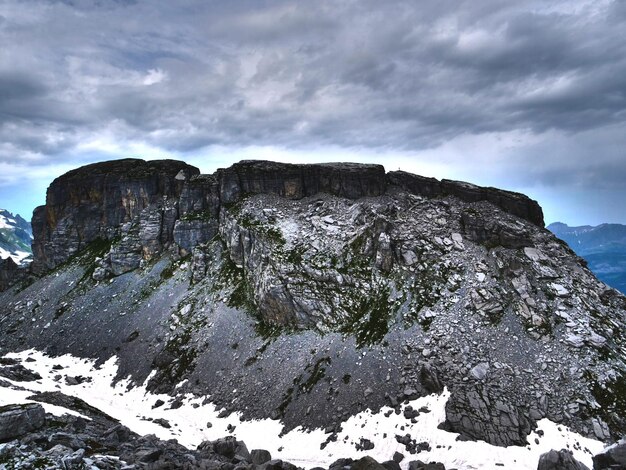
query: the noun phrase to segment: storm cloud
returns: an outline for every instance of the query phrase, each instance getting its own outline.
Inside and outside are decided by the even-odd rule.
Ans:
[[[626,160],[623,156],[626,113],[626,3],[622,1],[450,1],[318,1],[314,2],[185,0],[180,2],[103,0],[65,1],[4,0],[0,5],[0,164],[21,168],[77,164],[95,158],[127,156],[115,153],[144,148],[175,155],[205,154],[207,150],[270,146],[283,149],[361,149],[368,154],[403,155],[401,161],[430,159],[467,169],[467,177],[477,176],[476,166],[490,168],[483,180],[515,187],[572,185],[590,188],[607,183],[620,190],[626,189]],[[466,148],[463,157],[443,151],[450,143],[474,138],[484,146]],[[503,142],[493,149],[492,140]]]

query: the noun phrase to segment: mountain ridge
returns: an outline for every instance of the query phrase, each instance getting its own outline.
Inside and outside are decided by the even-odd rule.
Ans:
[[[279,418],[287,431],[297,427],[330,429],[329,440],[340,436],[342,422],[365,409],[375,410],[449,388],[445,428],[469,439],[479,439],[497,445],[523,445],[541,418],[566,425],[583,435],[610,442],[624,433],[623,415],[625,298],[598,281],[573,252],[544,228],[539,205],[525,196],[456,182],[439,181],[401,172],[384,173],[383,167],[338,164],[305,166],[246,161],[208,176],[183,163],[128,161],[116,163],[123,170],[83,169],[55,180],[48,191],[48,204],[34,211],[35,259],[30,281],[9,286],[0,296],[4,309],[0,327],[11,333],[0,340],[0,353],[28,347],[101,360],[118,357],[120,377],[130,376],[153,393],[210,395],[216,406],[242,413],[246,419]]]
[[[552,223],[547,228],[570,245],[574,251],[588,262],[591,269],[601,280],[624,293],[626,292],[626,226],[621,224],[611,224],[607,223],[594,226],[590,225],[571,227],[563,223]]]
[[[30,223],[23,219],[19,214],[15,215],[4,209],[0,209],[0,257],[3,259],[11,258],[15,263],[20,264],[29,262],[28,258],[32,255],[31,244],[33,236]]]

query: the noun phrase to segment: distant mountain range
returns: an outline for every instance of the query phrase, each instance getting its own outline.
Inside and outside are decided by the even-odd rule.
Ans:
[[[5,259],[10,257],[18,264],[23,264],[29,262],[32,256],[31,243],[33,239],[31,225],[19,215],[14,215],[10,212],[4,209],[0,209],[0,258]]]
[[[602,281],[626,294],[626,225],[616,224],[603,224],[596,226],[585,226],[571,227],[566,224],[558,222],[549,225],[547,228],[564,241],[580,256],[587,260],[590,268]]]

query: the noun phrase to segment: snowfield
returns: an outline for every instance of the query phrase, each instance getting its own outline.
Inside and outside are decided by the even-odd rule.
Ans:
[[[173,397],[146,392],[145,385],[130,388],[128,379],[113,383],[118,368],[115,355],[98,368],[93,361],[70,356],[50,357],[39,351],[27,350],[4,356],[24,361],[28,356],[36,361],[23,364],[43,377],[40,381],[18,382],[8,380],[14,387],[0,387],[0,405],[30,402],[27,398],[32,392],[59,391],[67,395],[77,397],[115,418],[138,434],[154,434],[163,439],[174,438],[187,447],[194,448],[204,440],[213,440],[231,434],[244,441],[249,449],[263,448],[271,452],[273,458],[283,459],[305,468],[318,466],[327,467],[339,457],[359,458],[368,454],[380,462],[391,459],[395,451],[403,453],[405,458],[401,465],[405,470],[410,460],[441,461],[447,468],[468,469],[493,469],[510,468],[535,470],[540,455],[552,449],[569,449],[574,453],[574,457],[592,468],[591,456],[604,450],[603,442],[583,437],[546,419],[539,421],[537,430],[543,431],[543,437],[533,431],[526,447],[498,447],[482,442],[462,442],[456,440],[457,435],[437,428],[445,420],[445,405],[450,392],[420,398],[409,403],[414,409],[427,408],[431,412],[422,412],[413,423],[390,408],[384,408],[376,413],[366,411],[352,417],[342,424],[342,429],[336,442],[331,442],[321,451],[320,446],[328,436],[322,429],[306,432],[299,428],[281,436],[282,426],[277,420],[241,421],[237,413],[218,419],[219,410],[212,403],[204,404],[205,397],[186,396],[182,408],[168,409]],[[408,434],[418,442],[428,441],[432,450],[411,456],[396,440],[395,436]],[[355,447],[361,437],[374,442],[374,449],[367,451],[357,451]],[[74,385],[65,384],[65,376],[79,376],[92,378],[90,382]],[[44,404],[46,411],[58,415],[65,413],[78,414],[60,407]],[[147,419],[167,419],[172,427],[167,429]],[[163,400],[166,405],[151,409],[158,399]],[[52,370],[53,365],[61,365],[63,370]],[[227,430],[228,425],[236,427],[232,433]],[[62,375],[61,380],[55,380],[56,375]]]
[[[11,257],[16,264],[21,264],[23,260],[32,255],[31,254],[23,251],[17,250],[13,252],[10,252],[0,247],[0,258],[5,259]]]
[[[0,229],[3,228],[14,228],[17,222],[13,219],[6,217],[5,216],[0,214]]]

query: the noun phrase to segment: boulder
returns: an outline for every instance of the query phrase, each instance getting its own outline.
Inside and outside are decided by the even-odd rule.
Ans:
[[[569,451],[564,449],[559,451],[553,450],[540,456],[537,470],[590,470],[586,466],[574,459],[573,454]]]
[[[41,428],[45,423],[45,412],[43,407],[39,404],[29,403],[31,404],[9,405],[0,407],[0,442],[14,439]]]
[[[615,444],[606,448],[602,453],[600,453],[593,457],[593,470],[618,469],[626,469],[626,439],[623,439]]]
[[[388,470],[401,470],[399,463],[393,460],[389,460],[391,461],[386,461],[381,464],[384,467]]]
[[[408,470],[446,470],[444,464],[436,462],[426,463],[419,461],[415,461],[409,462]]]
[[[227,436],[229,437],[222,438],[212,442],[213,451],[217,454],[228,458],[232,458],[235,456],[238,445],[236,438],[232,436]]]
[[[425,363],[421,365],[420,374],[420,382],[423,389],[428,393],[441,393],[443,390],[443,386],[439,379],[436,370],[429,364]]]
[[[464,439],[473,440],[483,440],[491,444],[500,446],[521,445],[526,445],[527,437],[535,423],[528,416],[527,410],[522,406],[509,401],[504,401],[504,397],[498,395],[497,391],[485,386],[480,382],[476,381],[454,389],[446,405],[446,420],[442,426],[447,430],[461,434]]]
[[[16,381],[21,381],[28,382],[38,380],[42,378],[40,374],[29,369],[20,364],[19,364],[9,366],[0,368],[0,376]]]
[[[271,455],[269,451],[262,449],[253,449],[250,453],[250,460],[253,464],[257,465],[261,465],[271,460]]]
[[[376,460],[369,456],[366,456],[352,463],[349,470],[386,470],[388,469],[376,461]]]

